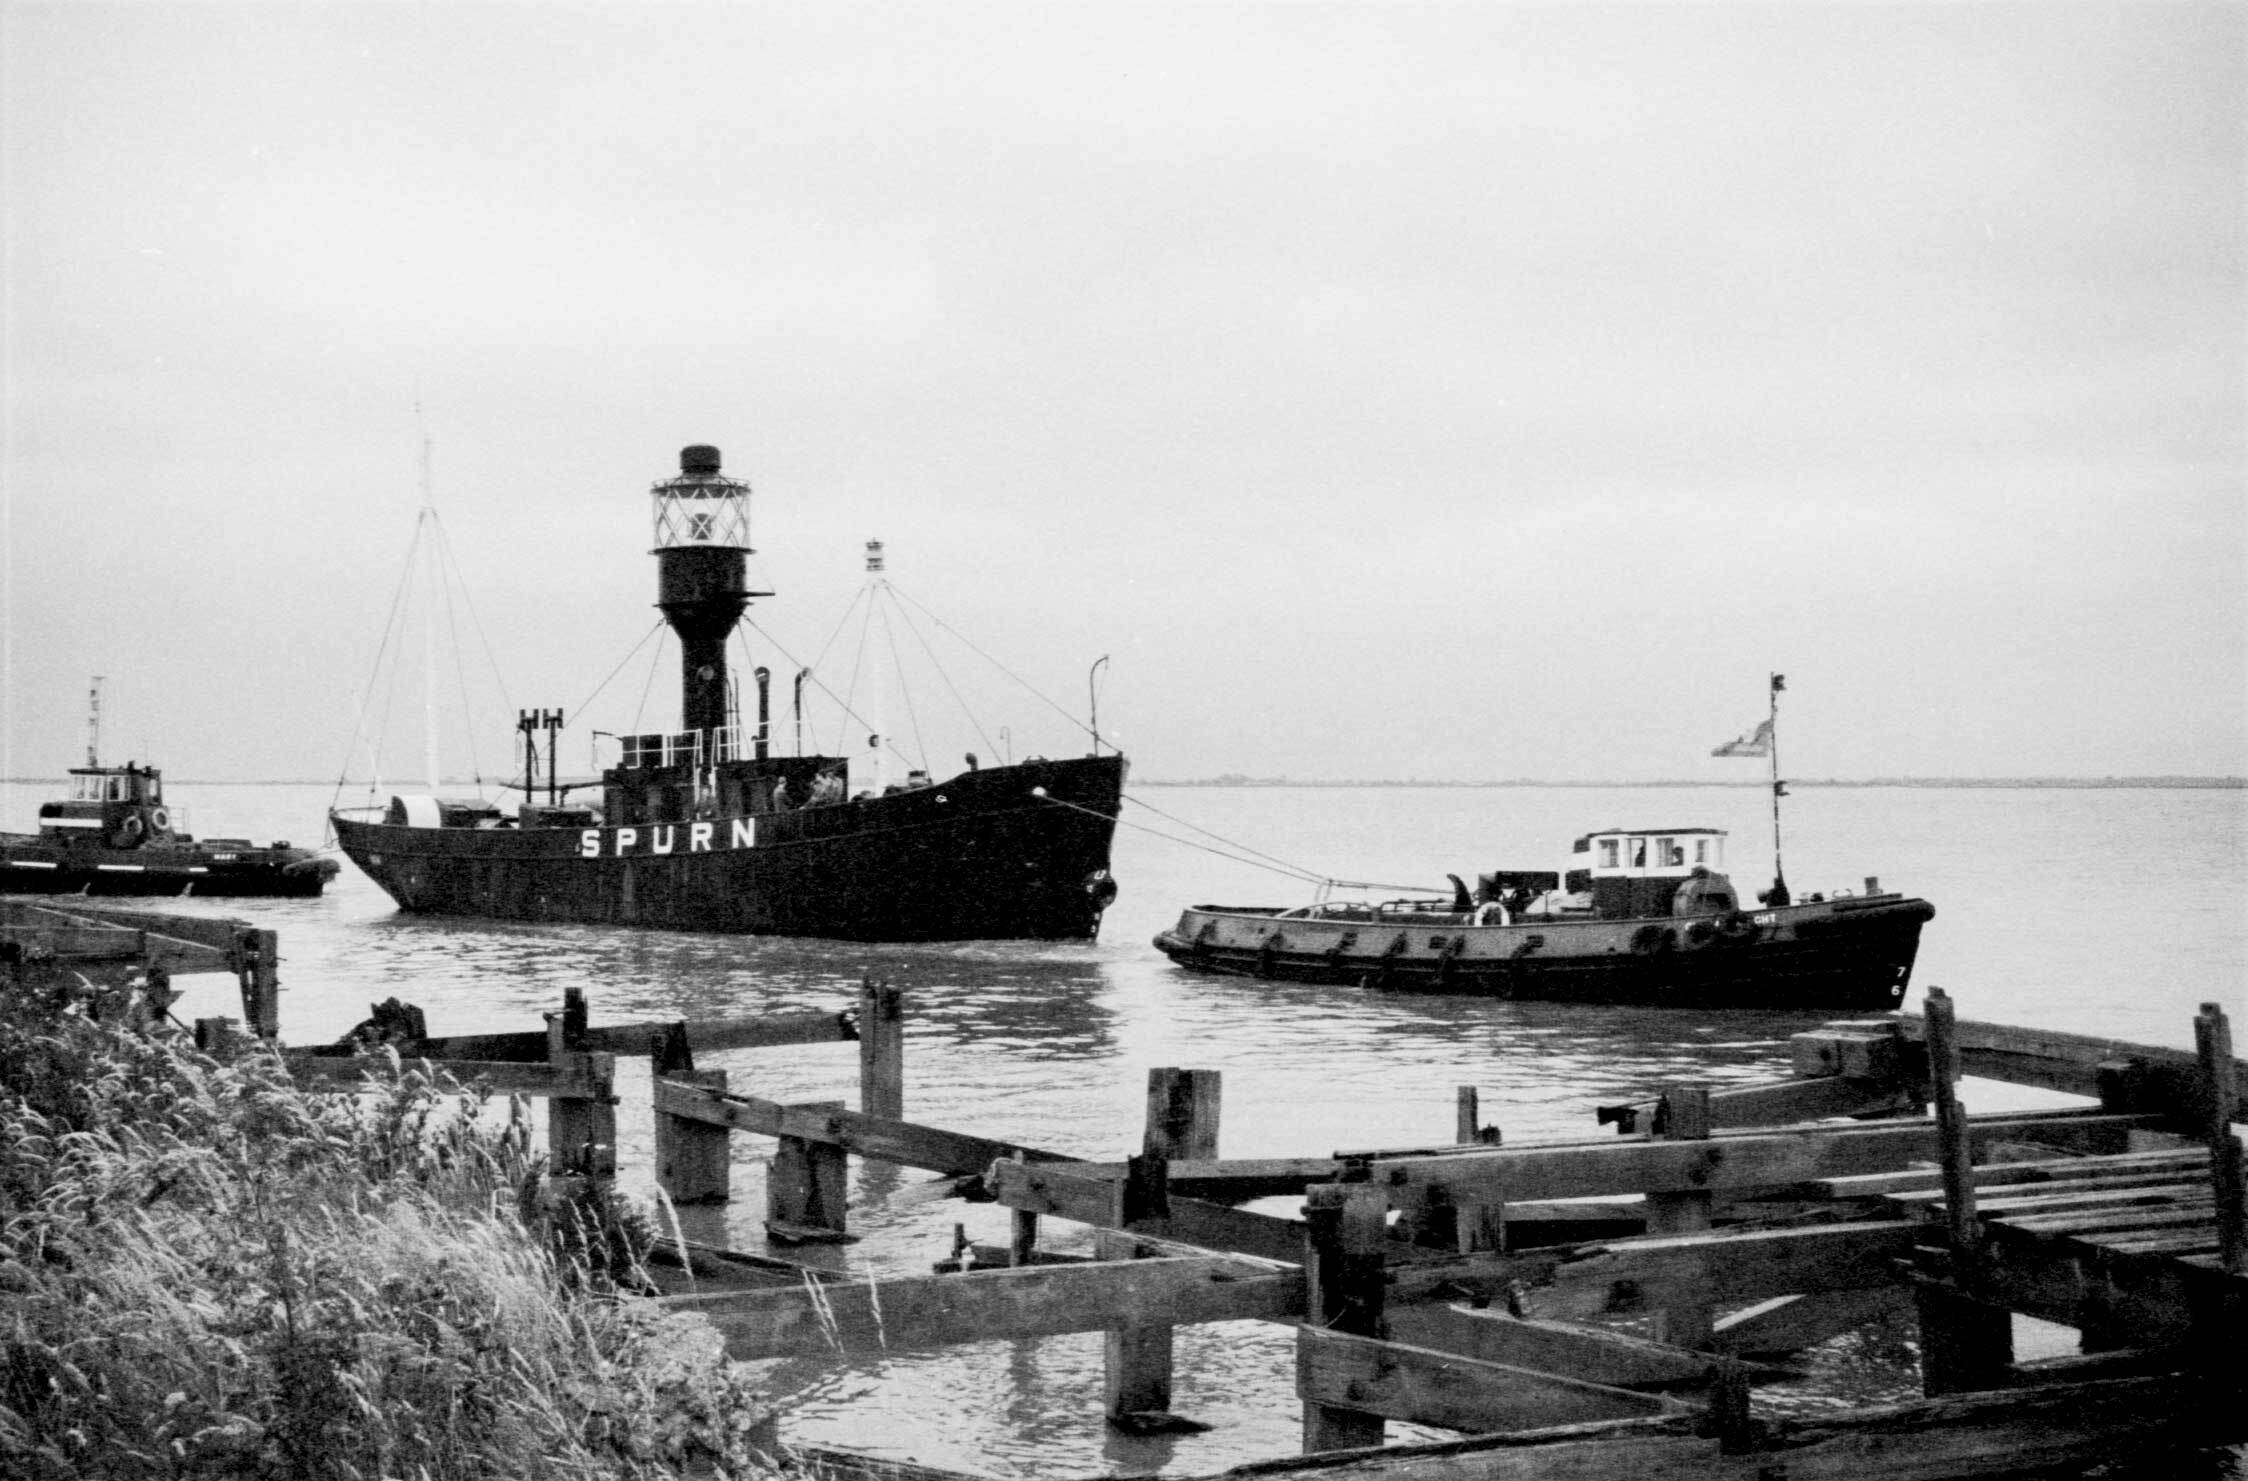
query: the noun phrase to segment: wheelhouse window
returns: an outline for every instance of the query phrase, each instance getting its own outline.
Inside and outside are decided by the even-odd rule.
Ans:
[[[1695,851],[1694,856],[1696,864],[1706,864],[1710,862],[1709,851],[1709,840],[1705,838],[1695,839]]]
[[[107,778],[107,796],[110,801],[121,801],[126,799],[125,784],[125,777],[113,775]]]
[[[1614,868],[1618,866],[1620,841],[1613,838],[1603,838],[1598,841],[1598,868]]]

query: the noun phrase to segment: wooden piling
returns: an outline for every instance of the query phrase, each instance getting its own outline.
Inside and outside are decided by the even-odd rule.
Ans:
[[[1306,1190],[1305,1271],[1308,1327],[1367,1337],[1382,1337],[1385,1295],[1384,1248],[1387,1241],[1387,1200],[1380,1189],[1370,1184],[1316,1184]],[[1307,1453],[1382,1445],[1386,1422],[1377,1415],[1308,1400],[1303,1404],[1303,1451]],[[1299,1345],[1299,1386],[1306,1351]]]
[[[1679,1084],[1666,1087],[1658,1108],[1655,1136],[1662,1141],[1708,1141],[1712,1131],[1711,1097],[1707,1086]],[[1707,1191],[1651,1192],[1646,1196],[1649,1234],[1689,1234],[1711,1229],[1713,1195]],[[1708,1347],[1714,1334],[1715,1308],[1706,1302],[1671,1305],[1658,1312],[1652,1336],[1675,1346],[1698,1349]]]
[[[859,1031],[861,1108],[865,1113],[894,1120],[904,1120],[904,1098],[902,990],[882,979],[867,975],[862,981],[858,1002],[857,1022]]]
[[[838,1144],[780,1135],[767,1175],[767,1235],[789,1243],[847,1241],[847,1199],[848,1153]],[[794,1109],[813,1112],[843,1109],[843,1101],[808,1103]]]
[[[1954,1005],[1942,988],[1930,987],[1924,1009],[1930,1095],[1934,1105],[1950,1260],[1947,1278],[1919,1277],[1914,1288],[1920,1333],[1923,1392],[1931,1397],[1998,1386],[2012,1364],[2012,1318],[2007,1310],[1977,1300],[1980,1234],[1967,1121],[1957,1093],[1961,1059]]]
[[[1127,1225],[1142,1217],[1168,1218],[1168,1164],[1174,1160],[1217,1158],[1222,1104],[1222,1079],[1219,1071],[1155,1067],[1148,1072],[1142,1155],[1130,1161],[1128,1175],[1119,1186],[1118,1222]],[[1173,1329],[1165,1324],[1108,1329],[1104,1349],[1104,1414],[1111,1425],[1134,1431],[1168,1428],[1174,1367]],[[1135,1258],[1140,1248],[1128,1234],[1104,1233],[1096,1239],[1096,1252],[1102,1259]]]
[[[730,1132],[724,1127],[671,1114],[658,1107],[655,1115],[654,1148],[658,1183],[674,1205],[722,1203],[730,1200]],[[659,1072],[665,1080],[721,1092],[727,1088],[728,1073],[723,1069],[701,1070],[686,1068]]]
[[[245,1021],[249,1031],[262,1040],[273,1041],[279,1036],[278,932],[268,929],[243,929],[236,933],[236,955],[240,964],[238,971]]]
[[[2218,1003],[2204,1003],[2195,1022],[2197,1051],[2206,1109],[2203,1129],[2208,1142],[2221,1268],[2231,1275],[2248,1274],[2248,1177],[2244,1177],[2242,1144],[2231,1128],[2241,1111],[2229,1020]]]

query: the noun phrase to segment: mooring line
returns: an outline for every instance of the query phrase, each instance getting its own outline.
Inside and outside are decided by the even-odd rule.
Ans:
[[[1318,886],[1323,896],[1330,889],[1389,889],[1439,894],[1446,893],[1441,887],[1376,881],[1347,880],[1324,875],[1259,852],[1178,819],[1171,819],[1233,848],[1237,847],[1247,851],[1241,854],[1168,833],[1079,804],[1040,793],[1042,801],[1140,831],[1169,842]]]

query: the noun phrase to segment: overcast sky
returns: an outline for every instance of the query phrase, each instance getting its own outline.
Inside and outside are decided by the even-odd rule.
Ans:
[[[625,663],[654,621],[646,491],[689,441],[713,441],[756,490],[762,660],[785,676],[829,640],[859,584],[862,541],[885,538],[895,585],[1076,715],[1102,654],[1101,719],[1146,776],[1754,778],[1758,766],[1707,754],[1763,717],[1768,671],[1783,671],[1782,758],[1794,776],[2238,773],[2248,769],[2248,250],[2248,9],[2238,5],[658,5],[6,4],[5,25],[5,729],[0,774],[51,775],[83,758],[87,680],[105,675],[105,759],[158,760],[177,778],[333,778],[345,761],[421,501],[419,402],[436,502],[512,705],[569,708],[568,770],[587,730],[668,727],[678,704],[671,655]],[[1031,703],[987,712],[1011,750],[1081,751],[1056,712]],[[513,723],[494,702],[479,724],[487,771]],[[905,709],[934,731],[942,685],[922,678]]]

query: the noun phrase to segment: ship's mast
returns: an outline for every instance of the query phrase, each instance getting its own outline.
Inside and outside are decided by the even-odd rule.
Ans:
[[[97,675],[93,677],[89,698],[87,762],[88,767],[99,767],[98,758],[100,728],[101,688],[103,676]]]
[[[881,648],[877,645],[872,668],[871,696],[868,706],[870,729],[867,742],[870,761],[869,789],[878,797],[887,791],[887,737],[885,721],[887,681]],[[866,564],[869,591],[868,614],[868,635],[880,642],[873,630],[873,624],[878,614],[887,619],[880,600],[888,594],[884,541],[873,539],[865,542]]]
[[[420,426],[421,408],[418,400],[415,407],[419,437],[419,467],[422,504],[418,517],[417,544],[427,543],[420,549],[423,619],[424,756],[426,784],[434,796],[441,786],[436,717],[436,640],[437,608],[442,597],[442,573],[435,535],[436,513],[433,500],[432,445],[425,428]]]
[[[719,739],[729,716],[726,643],[751,598],[771,593],[749,589],[747,559],[750,554],[749,485],[720,476],[721,454],[715,446],[691,445],[681,451],[679,477],[652,485],[655,546],[659,569],[659,607],[681,643],[682,730],[697,736],[706,766],[721,759]]]

